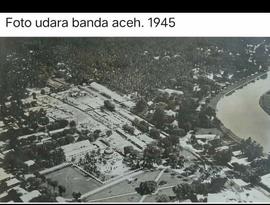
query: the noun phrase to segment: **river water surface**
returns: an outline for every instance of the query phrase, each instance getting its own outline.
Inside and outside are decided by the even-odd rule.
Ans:
[[[217,105],[217,117],[221,120],[225,127],[229,129],[238,136],[244,138],[250,137],[260,143],[264,148],[265,152],[270,152],[270,116],[260,107],[259,102],[260,97],[266,92],[270,90],[270,72],[267,72],[267,79],[259,79],[254,82],[250,83],[242,88],[237,90],[232,94],[221,98]]]

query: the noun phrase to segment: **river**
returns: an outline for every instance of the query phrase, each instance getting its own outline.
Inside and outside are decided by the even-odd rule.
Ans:
[[[259,79],[246,85],[242,88],[237,90],[230,95],[222,97],[219,101],[216,109],[217,113],[217,117],[221,120],[225,127],[231,130],[233,133],[242,138],[246,138],[250,137],[260,143],[264,148],[264,152],[270,152],[270,116],[260,107],[259,102],[260,97],[266,92],[270,90],[270,70],[267,74],[267,78],[263,79]]]

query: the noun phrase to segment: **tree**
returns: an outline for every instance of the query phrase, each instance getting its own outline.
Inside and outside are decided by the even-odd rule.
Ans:
[[[44,89],[41,89],[40,93],[42,94],[40,95],[45,95],[46,93]]]
[[[125,146],[124,149],[124,154],[127,155],[133,152],[134,150],[133,146]]]
[[[72,193],[72,197],[73,197],[75,201],[79,202],[80,201],[81,193],[79,192],[74,192]]]
[[[69,124],[69,125],[71,128],[75,128],[76,126],[76,122],[73,120],[71,120]]]
[[[134,134],[135,128],[127,124],[124,124],[122,128],[124,128],[122,129],[131,134]]]
[[[153,167],[154,163],[160,164],[161,162],[161,155],[162,153],[159,147],[155,145],[149,144],[148,144],[146,148],[145,147],[143,155],[144,163],[144,167],[148,167],[149,168]]]
[[[27,181],[29,184],[32,190],[35,190],[39,188],[42,183],[42,179],[37,177],[31,177],[27,179]]]
[[[160,131],[158,129],[154,128],[152,128],[151,130],[150,128],[149,136],[154,139],[159,139],[160,137]]]
[[[168,158],[167,162],[170,167],[171,165],[171,168],[176,169],[182,168],[184,165],[185,158],[184,157],[180,155],[179,151],[178,151],[174,149],[172,149],[168,155],[169,155]]]
[[[157,182],[155,181],[144,181],[146,182],[141,182],[139,186],[139,190],[140,194],[144,195],[149,194],[150,194],[156,191],[157,187]]]
[[[143,112],[146,108],[147,107],[147,103],[144,98],[140,98],[136,103],[135,107],[133,109],[135,113],[139,113]]]
[[[32,94],[33,99],[37,99],[37,95],[34,91]]]
[[[105,100],[104,103],[104,107],[110,111],[115,111],[115,105],[109,100]]]
[[[163,108],[158,107],[155,111],[152,117],[152,121],[155,126],[160,129],[163,128],[165,121],[165,112]]]
[[[196,198],[195,190],[193,188],[190,184],[185,183],[183,184],[178,185],[174,187],[173,188],[173,192],[176,194],[176,198],[180,201],[184,200],[189,199],[192,201],[197,201]]]
[[[227,149],[225,150],[217,151],[214,156],[215,161],[219,164],[224,165],[225,165],[230,161],[231,161],[232,156],[232,152],[231,149]]]
[[[140,131],[144,132],[148,132],[149,130],[149,124],[143,120],[141,120],[141,121],[136,118],[135,118],[133,122],[133,126],[134,124]]]
[[[263,154],[263,147],[259,144],[256,143],[256,141],[252,141],[250,136],[249,138],[244,140],[244,138],[240,143],[240,147],[242,152],[247,155],[248,159],[248,161],[251,161],[258,157],[262,156]]]
[[[106,133],[107,138],[108,137],[112,135],[112,131],[111,130],[107,130]]]
[[[62,185],[59,185],[58,188],[59,195],[62,196],[62,194],[66,192],[66,188]]]
[[[211,179],[211,183],[208,184],[207,189],[209,193],[217,193],[221,191],[224,186],[224,185],[228,179],[223,177],[214,177]]]

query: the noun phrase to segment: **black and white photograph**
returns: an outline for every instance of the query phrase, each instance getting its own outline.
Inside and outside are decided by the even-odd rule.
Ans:
[[[162,202],[179,203],[212,203],[216,202],[233,203],[270,202],[270,79],[269,75],[270,55],[270,38],[266,37],[13,37],[0,37],[0,203],[26,203],[44,202],[67,203],[75,202],[88,203],[158,203]]]

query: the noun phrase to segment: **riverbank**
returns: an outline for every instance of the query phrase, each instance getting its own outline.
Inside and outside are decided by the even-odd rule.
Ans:
[[[264,77],[265,74],[266,76],[268,71],[266,71],[266,72],[260,73],[255,74],[248,77],[244,79],[238,81],[228,86],[219,92],[218,94],[211,98],[208,105],[212,108],[217,111],[217,105],[220,99],[227,95],[228,95],[232,94],[235,90],[243,88],[246,85],[253,82],[257,79]],[[233,133],[230,129],[226,128],[222,122],[220,122],[220,124],[219,128],[224,134],[226,136],[234,141],[234,142],[239,143],[241,142],[242,138]]]
[[[265,71],[267,72],[259,73],[255,74],[247,77],[247,78],[240,80],[230,85],[229,85],[218,93],[218,94],[211,98],[208,105],[212,108],[216,110],[217,109],[217,105],[220,99],[226,95],[232,94],[235,90],[239,89],[248,84],[252,82],[258,78],[262,77],[263,76],[268,74],[266,73],[270,71]]]
[[[270,115],[270,91],[268,91],[262,95],[259,100],[259,104],[262,109],[269,115]]]

